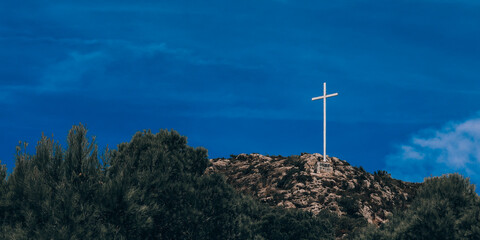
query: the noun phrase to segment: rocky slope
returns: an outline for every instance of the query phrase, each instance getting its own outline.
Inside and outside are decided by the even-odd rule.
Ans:
[[[389,174],[383,171],[379,171],[371,174],[360,168],[352,166],[347,162],[334,157],[327,157],[327,163],[322,163],[323,157],[319,154],[303,154],[299,156],[284,157],[280,156],[265,156],[258,154],[241,154],[228,159],[222,158],[210,160],[212,164],[207,170],[207,174],[213,172],[223,173],[227,179],[236,189],[251,195],[272,206],[282,206],[288,208],[297,208],[317,213],[323,209],[333,211],[341,215],[352,217],[363,217],[370,223],[379,224],[385,222],[388,216],[396,208],[406,208],[420,184],[405,182],[391,178]]]

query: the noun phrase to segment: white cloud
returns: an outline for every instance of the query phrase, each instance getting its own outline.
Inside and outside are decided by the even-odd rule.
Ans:
[[[387,170],[391,172],[394,177],[409,181],[422,181],[424,177],[441,175],[441,174],[457,172],[471,178],[472,182],[480,182],[480,176],[476,175],[480,172],[480,116],[461,122],[452,122],[445,125],[440,129],[434,130],[426,130],[412,137],[408,143],[397,146],[397,153],[387,156],[386,163]]]

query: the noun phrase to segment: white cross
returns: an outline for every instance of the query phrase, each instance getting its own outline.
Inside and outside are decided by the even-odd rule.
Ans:
[[[327,95],[326,92],[326,83],[324,83],[324,92],[323,96],[316,97],[312,98],[312,101],[323,99],[324,107],[324,132],[323,130],[324,135],[324,139],[323,144],[324,142],[324,148],[323,161],[326,162],[326,98],[336,96],[339,94],[337,93],[335,93]]]

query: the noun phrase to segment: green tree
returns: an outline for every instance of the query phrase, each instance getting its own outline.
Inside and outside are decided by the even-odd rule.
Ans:
[[[393,218],[386,224],[379,229],[369,228],[357,238],[360,239],[480,239],[480,200],[478,196],[475,192],[475,186],[469,183],[469,179],[457,174],[451,174],[438,177],[427,178],[418,191],[416,196],[411,205],[406,211],[394,213]]]
[[[101,182],[102,178],[100,164],[98,157],[98,148],[95,142],[95,136],[90,141],[87,136],[88,130],[81,124],[72,127],[68,134],[67,141],[68,146],[65,152],[62,167],[63,172],[61,173],[59,182],[56,186],[56,193],[54,199],[54,211],[56,214],[54,218],[55,224],[59,225],[58,238],[62,238],[66,237],[72,239],[88,238],[91,239],[99,235],[101,225],[99,221],[101,214],[100,210],[98,206],[101,194]]]
[[[259,222],[260,234],[264,239],[335,239],[335,228],[334,223],[337,221],[333,221],[339,217],[323,212],[318,216],[314,216],[311,213],[294,209],[272,209],[269,213],[262,217],[261,221]]]
[[[94,141],[88,142],[86,128],[81,124],[71,129],[67,140],[69,145],[65,153],[58,143],[42,135],[36,146],[36,151],[34,155],[26,154],[26,144],[17,147],[16,166],[7,181],[8,190],[4,199],[7,205],[5,212],[6,218],[2,230],[5,239],[69,239],[92,238],[97,235],[96,227],[98,212],[96,208],[99,188],[98,181],[100,174],[99,164]]]
[[[218,175],[202,175],[208,165],[207,152],[204,148],[193,148],[187,145],[186,138],[173,131],[163,130],[156,134],[147,131],[135,134],[129,143],[120,144],[117,151],[112,151],[110,165],[105,172],[108,178],[103,188],[105,197],[103,201],[107,219],[112,219],[111,226],[115,229],[119,229],[118,234],[130,239],[135,237],[143,239],[234,239],[241,236],[241,228],[237,225],[242,223],[241,210],[242,197]]]
[[[323,213],[319,216],[297,210],[288,210],[270,207],[235,191],[220,174],[204,174],[209,163],[206,149],[187,146],[187,138],[174,131],[163,130],[155,134],[148,130],[135,134],[130,142],[118,145],[118,150],[106,150],[99,159],[95,138],[88,139],[87,129],[82,124],[71,127],[67,139],[67,147],[64,151],[58,143],[43,135],[37,144],[35,155],[27,154],[26,143],[17,147],[16,167],[7,179],[5,166],[0,166],[0,239],[279,239],[328,239],[333,238],[338,217]]]

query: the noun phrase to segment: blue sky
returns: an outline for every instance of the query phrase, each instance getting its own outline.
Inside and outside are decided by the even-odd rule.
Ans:
[[[322,85],[326,80],[329,93],[338,92],[339,96],[328,100],[328,153],[371,171],[382,169],[391,172],[394,177],[411,181],[420,181],[427,176],[459,171],[479,183],[480,136],[480,2],[471,0],[361,1],[298,1],[276,0],[236,1],[34,1],[0,1],[0,159],[10,170],[14,167],[13,156],[19,140],[30,142],[30,152],[43,132],[63,143],[71,126],[80,122],[86,124],[101,147],[114,147],[121,142],[128,141],[135,132],[145,129],[174,129],[187,136],[191,145],[207,147],[210,157],[224,157],[234,154],[255,152],[274,155],[290,155],[305,152],[322,152],[322,102],[312,102],[311,98],[322,94]]]

